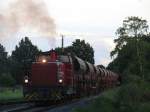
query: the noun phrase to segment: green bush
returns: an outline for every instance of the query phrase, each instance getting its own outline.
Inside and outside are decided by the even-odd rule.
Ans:
[[[118,109],[118,112],[137,112],[137,108],[139,110],[143,110],[144,108],[143,104],[146,104],[150,102],[149,96],[150,90],[149,83],[142,81],[138,82],[140,83],[130,83],[122,86],[116,95],[116,101],[115,106],[117,111]],[[148,109],[149,111],[150,107],[147,107],[147,111]],[[138,111],[141,112],[143,111]],[[145,112],[144,110],[143,112]]]
[[[137,80],[132,79],[133,82],[131,82],[127,84],[121,86],[117,89],[110,90],[114,92],[107,91],[101,94],[102,95],[98,98],[87,107],[79,108],[74,110],[76,111],[73,112],[150,112],[150,83],[142,80]]]
[[[130,84],[122,86],[116,95],[116,102],[115,106],[117,111],[118,109],[118,112],[134,112],[134,111],[138,106],[141,99],[141,91],[139,90],[137,85],[135,84]]]
[[[142,80],[140,76],[131,74],[128,72],[126,72],[124,73],[128,75],[124,75],[120,76],[122,77],[122,83],[124,84],[128,84],[132,82],[133,83],[138,83]]]
[[[114,103],[111,99],[104,97],[100,97],[97,99],[90,105],[86,108],[78,108],[73,111],[75,112],[115,112]]]
[[[7,86],[5,87],[10,86],[14,86],[15,84],[15,80],[10,73],[4,73],[0,75],[0,85],[3,86]]]
[[[111,99],[105,97],[101,97],[93,103],[92,107],[96,108],[95,109],[94,112],[115,112],[114,103]],[[91,109],[91,112],[92,112],[93,109]]]

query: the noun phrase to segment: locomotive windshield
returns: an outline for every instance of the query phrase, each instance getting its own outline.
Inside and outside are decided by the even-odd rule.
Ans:
[[[53,62],[57,61],[57,57],[58,59],[57,54],[54,50],[52,50],[48,52],[42,52],[41,55],[37,56],[36,58],[36,62],[44,62],[42,63],[49,62]]]
[[[41,55],[36,58],[36,62],[44,62],[42,63],[46,62],[50,62],[51,58],[50,56],[45,55]]]
[[[51,62],[52,61],[51,56],[47,55],[41,55],[36,57],[36,62],[43,62],[43,63],[47,62]],[[62,55],[58,56],[58,59],[55,60],[56,61],[58,62],[58,61],[67,63],[71,63],[72,61],[71,57]],[[54,60],[53,60],[53,61],[54,61]]]

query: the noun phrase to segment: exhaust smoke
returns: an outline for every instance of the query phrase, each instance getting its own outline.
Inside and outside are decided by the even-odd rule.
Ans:
[[[17,0],[15,1],[10,3],[7,9],[1,13],[0,14],[0,39],[7,37],[11,37],[12,38],[14,34],[15,34],[21,30],[25,28],[32,32],[32,30],[35,31],[42,36],[49,38],[54,41],[54,36],[56,32],[56,26],[53,19],[49,16],[48,9],[47,11],[46,4],[43,2],[45,1],[37,0]]]

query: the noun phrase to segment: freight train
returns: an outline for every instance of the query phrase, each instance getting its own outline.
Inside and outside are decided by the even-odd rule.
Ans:
[[[69,55],[59,55],[53,50],[50,51],[41,53],[39,56],[36,57],[36,61],[32,63],[31,72],[25,75],[24,79],[24,83],[23,92],[25,99],[29,101],[42,101],[57,100],[61,100],[70,97],[77,97],[93,95],[100,93],[101,91],[105,89],[114,87],[120,83],[119,80],[119,75],[115,73],[105,69],[98,66],[95,66],[92,64],[83,60],[76,56],[68,54]]]

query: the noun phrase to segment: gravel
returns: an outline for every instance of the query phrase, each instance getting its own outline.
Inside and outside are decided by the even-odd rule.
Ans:
[[[100,95],[91,97],[87,98],[84,98],[80,100],[70,104],[61,106],[56,108],[51,109],[45,112],[72,112],[74,108],[75,109],[76,108],[89,106],[89,105],[93,100],[99,96]]]

